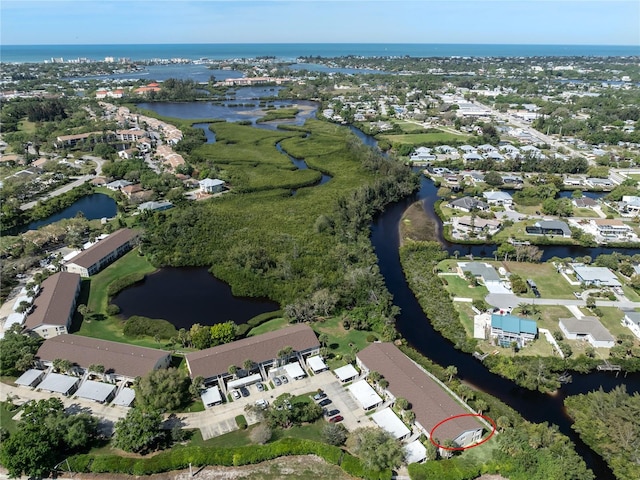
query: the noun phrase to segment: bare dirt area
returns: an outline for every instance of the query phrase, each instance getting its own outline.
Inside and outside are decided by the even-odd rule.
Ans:
[[[508,479],[500,475],[492,474],[486,474],[479,477],[475,480],[508,480]]]
[[[437,240],[437,228],[436,223],[423,211],[422,202],[418,201],[411,205],[404,213],[400,225],[400,242],[402,246],[408,241],[426,241]]]
[[[188,469],[141,477],[131,475],[101,474],[75,474],[72,479],[93,480],[131,480],[141,478],[152,480],[206,480],[277,480],[283,478],[305,480],[350,480],[354,478],[348,475],[337,466],[328,464],[316,455],[282,457],[255,465],[236,467],[208,466],[201,469],[193,469],[195,476],[191,477]]]

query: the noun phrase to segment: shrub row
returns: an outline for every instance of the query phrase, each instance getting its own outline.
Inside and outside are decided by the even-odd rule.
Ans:
[[[245,324],[239,325],[236,332],[238,337],[244,337],[251,329],[256,327],[268,321],[273,319],[282,317],[284,314],[283,310],[275,310],[277,311],[267,312],[258,315],[252,318]]]
[[[141,316],[131,316],[125,323],[123,329],[124,336],[132,337],[149,336],[153,337],[157,336],[162,339],[170,339],[178,334],[174,325],[165,320],[159,319],[153,319]]]
[[[129,286],[144,280],[146,274],[139,272],[135,272],[116,279],[107,286],[107,294],[110,298],[115,295]]]
[[[429,461],[422,464],[410,464],[408,467],[409,475],[412,480],[469,480],[474,479],[480,476],[482,472],[481,464],[476,464],[472,461],[470,461],[460,458],[454,458],[433,462]]]
[[[140,459],[107,455],[77,455],[69,458],[69,466],[74,472],[87,473],[114,473],[136,475],[149,475],[188,468],[189,464],[196,467],[209,465],[236,466],[255,464],[283,456],[316,454],[332,465],[341,465],[345,472],[355,476],[372,480],[391,480],[391,471],[372,471],[365,468],[359,459],[343,452],[340,448],[311,440],[285,438],[264,446],[256,445],[229,448],[193,446],[168,450],[152,457]]]

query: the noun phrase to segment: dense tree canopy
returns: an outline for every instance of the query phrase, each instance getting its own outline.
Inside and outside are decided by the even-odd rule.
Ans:
[[[56,398],[29,402],[23,408],[23,414],[18,426],[18,430],[0,445],[0,461],[7,469],[11,477],[18,477],[23,474],[34,477],[45,477],[53,470],[54,466],[66,456],[91,447],[93,442],[97,435],[98,420],[90,415],[85,413],[73,415],[66,413],[62,402]]]
[[[21,325],[15,325],[5,332],[4,336],[0,341],[0,375],[13,376],[18,376],[32,366],[35,355],[43,339],[21,334]]]
[[[573,426],[585,443],[603,456],[614,472],[617,478],[622,479],[640,478],[640,394],[636,393],[632,395],[628,394],[625,386],[621,385],[607,393],[602,389],[585,394],[569,397],[564,401],[570,416],[574,418],[575,422]]]
[[[190,397],[189,390],[190,383],[189,379],[184,371],[171,367],[172,368],[154,370],[147,375],[139,379],[135,386],[136,396],[136,404],[140,409],[152,411],[168,412],[176,409],[188,401]]]

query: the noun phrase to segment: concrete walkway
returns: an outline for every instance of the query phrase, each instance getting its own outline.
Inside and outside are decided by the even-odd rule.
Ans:
[[[547,340],[553,347],[560,356],[560,357],[564,359],[564,354],[557,343],[555,339],[549,330],[541,328],[539,328],[539,332],[545,335],[545,336]]]

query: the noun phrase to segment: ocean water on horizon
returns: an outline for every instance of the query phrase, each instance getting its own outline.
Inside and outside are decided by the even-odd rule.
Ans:
[[[337,43],[303,44],[187,44],[93,45],[0,45],[0,63],[36,63],[49,61],[53,58],[62,58],[66,61],[81,58],[93,60],[103,60],[107,57],[122,58],[137,60],[183,58],[193,60],[202,58],[215,59],[252,58],[266,56],[273,56],[279,59],[292,61],[301,56],[337,57],[351,55],[367,57],[382,56],[441,57],[461,56],[466,57],[509,57],[560,56],[640,56],[640,46],[584,45],[533,45],[457,44],[341,44]]]

